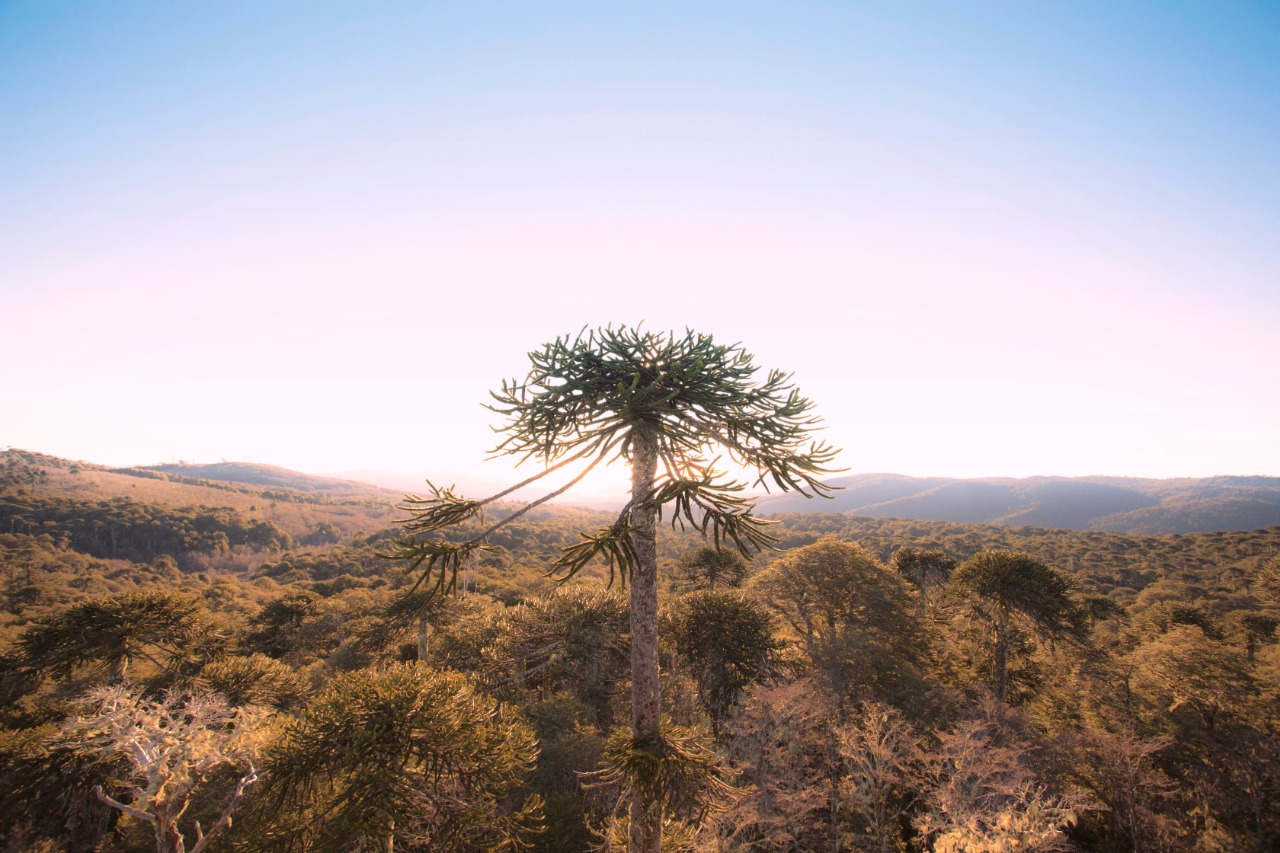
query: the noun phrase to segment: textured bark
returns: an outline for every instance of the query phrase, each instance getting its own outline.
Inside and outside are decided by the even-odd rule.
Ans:
[[[928,614],[928,594],[926,584],[927,581],[925,567],[922,561],[918,561],[916,568],[914,580],[919,592],[918,609],[918,616],[922,621],[926,619]]]
[[[157,849],[163,853],[185,853],[185,841],[177,826],[177,821],[170,816],[169,803],[161,806],[157,803],[155,831],[157,842]]]
[[[417,628],[417,653],[418,661],[422,663],[428,663],[429,645],[429,628],[426,616],[419,618]]]
[[[656,472],[657,456],[655,443],[649,438],[637,435],[632,444],[632,542],[637,559],[631,579],[630,600],[632,702],[632,738],[639,743],[655,743],[660,733],[660,693],[657,633],[658,617],[657,560],[655,535],[656,509],[643,503],[652,489]],[[643,794],[636,792],[630,805],[629,850],[633,853],[659,853],[662,815],[660,802],[649,802]]]
[[[129,657],[123,655],[113,662],[110,680],[111,684],[124,684],[127,680],[127,669],[130,662]]]
[[[996,638],[993,667],[994,671],[993,684],[995,696],[1002,702],[1007,702],[1007,686],[1009,618],[1008,613],[1001,607],[997,612],[997,621],[995,630]]]

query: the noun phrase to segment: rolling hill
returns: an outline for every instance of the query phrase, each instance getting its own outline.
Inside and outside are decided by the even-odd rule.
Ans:
[[[1280,525],[1280,476],[1223,476],[1207,478],[1148,479],[1115,477],[921,478],[874,472],[829,480],[840,488],[831,500],[810,500],[794,494],[766,495],[759,499],[758,513],[842,513],[861,517],[1150,534],[1254,530]],[[59,459],[23,450],[0,451],[0,492],[39,475],[42,495],[97,499],[127,498],[171,505],[227,506],[269,517],[296,537],[325,519],[349,533],[387,523],[393,516],[392,508],[407,491],[423,491],[425,476],[365,471],[319,476],[257,463],[171,464],[119,469]],[[570,492],[555,502],[561,505],[616,512],[622,500]],[[457,483],[466,495],[488,494],[501,485],[471,476],[445,474],[435,476],[438,483]],[[532,486],[514,496],[528,501],[546,493]]]
[[[862,474],[828,481],[841,489],[830,501],[814,502],[795,495],[770,495],[759,500],[761,513],[830,511],[875,518],[895,518],[1153,534],[1260,529],[1280,523],[1280,477],[1218,477],[1198,479],[1153,479],[1102,477],[977,478],[973,479],[916,478],[893,474]]]

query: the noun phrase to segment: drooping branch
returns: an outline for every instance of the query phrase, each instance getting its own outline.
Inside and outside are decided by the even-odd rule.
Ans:
[[[495,532],[539,506],[563,494],[580,482],[606,457],[601,452],[584,469],[560,488],[528,503],[515,512],[496,522],[478,534],[459,544],[437,539],[420,540],[417,535],[394,541],[391,553],[380,555],[392,559],[403,559],[411,562],[406,572],[412,574],[422,569],[421,574],[405,595],[406,599],[414,595],[430,577],[435,576],[435,583],[427,594],[428,600],[441,592],[452,593],[456,588],[458,570],[464,561],[472,552],[489,548],[487,541]],[[459,520],[480,515],[479,507],[495,498],[479,502],[458,500],[448,489],[437,491],[437,495],[443,494],[449,499],[473,509],[469,514],[459,516]],[[435,521],[421,522],[416,518],[406,523],[417,534],[446,526]],[[445,504],[433,502],[445,515],[450,511]]]
[[[692,728],[664,726],[655,739],[638,740],[622,730],[614,732],[606,743],[604,769],[583,775],[588,788],[616,785],[624,790],[620,802],[626,802],[630,791],[641,789],[662,806],[663,812],[693,823],[701,821],[707,814],[726,810],[748,791],[728,781],[730,771],[724,759],[717,753],[704,733]]]
[[[602,460],[604,456],[597,456],[586,468],[575,477],[560,488],[546,495],[527,504],[519,510],[496,523],[475,538],[482,541],[502,527],[520,517],[540,505],[560,496],[583,480]]]
[[[650,502],[656,506],[661,519],[664,506],[671,505],[671,526],[682,528],[691,527],[706,535],[709,527],[717,549],[729,541],[745,558],[770,546],[778,540],[765,530],[772,523],[756,518],[751,511],[754,505],[752,500],[739,494],[745,487],[735,480],[717,481],[715,471],[708,466],[697,478],[689,479],[668,478],[656,490]]]
[[[429,497],[422,497],[416,494],[408,494],[398,509],[411,513],[411,517],[401,523],[408,532],[422,534],[451,527],[473,518],[484,521],[483,507],[519,490],[554,472],[585,457],[586,452],[575,454],[504,490],[479,501],[465,499],[455,494],[454,486],[437,487],[428,479]]]
[[[398,509],[411,513],[411,517],[401,523],[410,533],[421,534],[447,528],[477,516],[483,521],[482,507],[484,503],[463,498],[454,494],[453,487],[437,487],[428,480],[427,484],[431,497],[422,497],[416,494],[407,495]]]
[[[479,502],[480,507],[500,499],[521,489],[531,484],[553,472],[582,459],[591,454],[593,448],[588,448],[583,451],[565,458],[551,465],[540,472],[506,489]],[[489,458],[497,458],[495,455]]]

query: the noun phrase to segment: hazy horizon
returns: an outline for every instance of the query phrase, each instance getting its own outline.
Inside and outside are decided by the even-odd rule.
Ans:
[[[0,5],[0,357],[10,368],[0,409],[0,444],[115,466],[234,459],[320,474],[346,470],[453,471],[506,480],[510,466],[485,462],[498,419],[480,406],[503,379],[524,374],[527,352],[586,325],[643,323],[651,330],[692,328],[747,347],[761,367],[793,371],[850,471],[952,477],[1280,475],[1280,163],[1279,9],[1190,3],[1159,6],[901,3],[889,6],[658,4],[632,9],[586,4],[401,6],[68,4],[54,1]],[[598,488],[626,482],[619,467]]]
[[[362,467],[306,470],[262,459],[231,459],[223,457],[204,459],[180,459],[119,461],[125,457],[104,460],[77,456],[64,456],[34,447],[16,447],[0,446],[0,450],[12,449],[35,452],[75,461],[120,468],[183,465],[247,464],[273,466],[312,476],[360,480],[360,475],[376,477],[430,478],[439,485],[447,485],[455,479],[504,487],[527,477],[536,470],[527,464],[518,468],[507,467],[497,460],[488,466],[470,470],[445,466],[418,469]],[[1101,472],[1066,474],[1044,471],[1022,474],[975,474],[913,473],[901,471],[873,470],[862,471],[846,470],[821,478],[828,481],[861,476],[898,476],[916,479],[1004,479],[1021,480],[1039,478],[1108,478],[1154,480],[1203,479],[1217,477],[1280,477],[1279,475],[1255,471],[1228,471],[1205,475],[1183,475],[1155,476]],[[623,461],[616,461],[612,466],[589,476],[570,493],[603,497],[629,488],[629,471]],[[529,488],[549,490],[560,484],[554,476],[544,485],[540,483]],[[571,474],[560,479],[568,480]]]

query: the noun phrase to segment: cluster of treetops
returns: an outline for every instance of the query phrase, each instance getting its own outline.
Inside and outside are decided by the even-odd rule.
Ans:
[[[0,812],[6,850],[611,850],[625,838],[620,775],[612,764],[629,713],[627,593],[591,569],[562,586],[544,570],[596,516],[588,512],[537,510],[505,527],[461,575],[456,595],[427,597],[384,553],[396,530],[339,543],[332,528],[290,534],[225,510],[15,495],[0,500],[0,782],[10,806]],[[777,517],[778,548],[748,562],[669,529],[661,534],[663,705],[678,756],[652,756],[665,802],[664,848],[689,850],[1268,851],[1280,844],[1280,531],[1148,536],[815,515]],[[219,570],[237,544],[260,555],[251,572]]]

